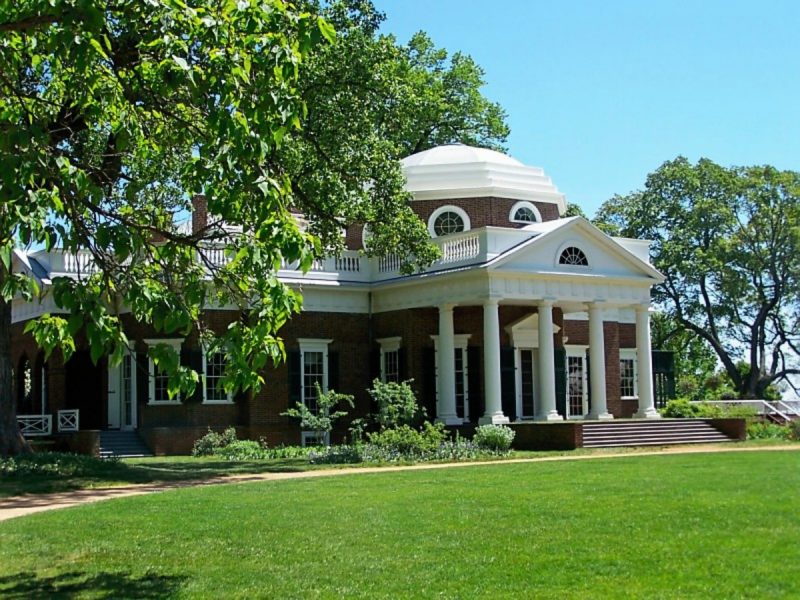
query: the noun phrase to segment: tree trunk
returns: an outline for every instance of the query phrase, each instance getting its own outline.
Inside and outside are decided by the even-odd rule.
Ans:
[[[0,296],[0,456],[6,456],[30,453],[30,446],[22,436],[17,423],[16,412],[12,382],[12,363],[10,338],[11,334],[11,303]],[[0,282],[2,281],[4,273],[0,273]],[[0,270],[4,271],[4,267],[0,264]]]

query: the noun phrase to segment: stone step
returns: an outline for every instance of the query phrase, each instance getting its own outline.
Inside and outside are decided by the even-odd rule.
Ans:
[[[583,425],[583,447],[624,447],[704,443],[716,443],[733,441],[730,437],[715,428],[705,420],[672,420],[588,423]]]
[[[133,431],[102,431],[99,436],[100,448],[99,452],[101,457],[106,458],[115,457],[122,458],[153,456],[149,449],[143,442],[137,432]]]

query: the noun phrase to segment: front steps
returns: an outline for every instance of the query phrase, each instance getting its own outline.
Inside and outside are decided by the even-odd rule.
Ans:
[[[151,452],[135,431],[101,431],[99,436],[100,446],[99,454],[101,458],[127,458],[153,456]]]
[[[704,420],[698,419],[681,419],[669,420],[649,420],[615,421],[583,424],[583,447],[610,447],[655,446],[682,444],[730,442],[736,440],[723,433]]]

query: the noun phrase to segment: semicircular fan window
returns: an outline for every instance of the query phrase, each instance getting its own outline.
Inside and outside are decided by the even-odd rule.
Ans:
[[[563,250],[559,258],[559,264],[578,266],[588,266],[588,260],[584,252],[578,248],[573,246],[570,246]]]

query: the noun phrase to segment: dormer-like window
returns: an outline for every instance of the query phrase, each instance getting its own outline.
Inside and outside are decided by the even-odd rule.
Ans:
[[[588,266],[588,261],[584,252],[575,246],[570,246],[563,250],[559,258],[559,264],[575,266]]]
[[[513,205],[509,215],[509,221],[516,223],[532,223],[541,222],[541,216],[537,208],[532,203],[523,201]]]
[[[438,237],[470,230],[470,221],[468,215],[461,208],[454,206],[443,206],[434,211],[430,217],[428,223],[429,231],[433,237]]]

